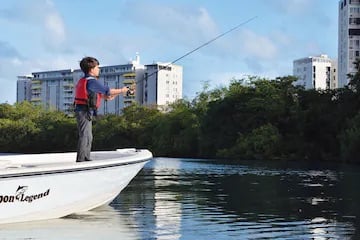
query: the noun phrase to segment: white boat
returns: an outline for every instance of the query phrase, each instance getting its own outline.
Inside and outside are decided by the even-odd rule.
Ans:
[[[152,157],[151,152],[147,150],[125,149],[118,149],[115,151],[100,151],[91,153],[92,161],[80,162],[75,162],[76,157],[76,153],[25,154],[15,155],[0,155],[0,223],[11,223],[58,218],[72,214],[87,211],[110,203],[128,184]]]

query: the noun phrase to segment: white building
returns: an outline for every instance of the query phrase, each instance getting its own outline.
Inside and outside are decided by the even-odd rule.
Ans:
[[[339,87],[343,87],[349,83],[349,80],[347,76],[348,73],[355,73],[356,71],[354,63],[355,60],[360,57],[360,0],[340,0],[339,3],[339,17],[338,22],[339,26],[338,31],[338,73]]]
[[[326,55],[319,55],[321,56],[310,57],[298,59],[293,62],[293,75],[299,79],[294,84],[304,86],[305,89],[334,89],[338,87],[337,81],[336,62],[331,59]]]
[[[183,71],[182,66],[172,64],[168,63],[153,63],[145,66],[145,71],[144,80],[142,81],[143,95],[143,99],[142,103],[145,105],[156,105],[160,107],[164,107],[173,102],[177,100],[182,98],[182,87]]]
[[[121,110],[135,101],[140,104],[162,106],[167,105],[182,97],[182,67],[175,65],[163,64],[157,63],[144,66],[140,64],[140,57],[137,55],[135,60],[122,65],[101,66],[99,81],[103,84],[109,86],[110,88],[135,87],[136,91],[134,96],[127,96],[120,95],[113,100],[109,101],[103,101],[98,112],[100,114],[120,114]],[[32,73],[32,78],[28,82],[31,93],[22,99],[30,101],[36,105],[41,105],[47,108],[59,110],[69,114],[73,113],[74,91],[74,87],[79,79],[85,74],[79,69],[76,70],[69,69],[62,70],[39,72]],[[24,88],[21,84],[24,78],[18,77],[18,95],[22,93]]]
[[[28,75],[30,76],[18,76],[17,83],[17,102],[21,102],[32,99],[31,98],[31,87],[32,75]]]

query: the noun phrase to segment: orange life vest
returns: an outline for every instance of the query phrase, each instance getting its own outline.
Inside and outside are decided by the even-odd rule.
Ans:
[[[85,105],[89,107],[91,109],[97,109],[100,107],[101,101],[101,94],[99,93],[94,94],[94,96],[89,96],[89,94],[87,90],[87,85],[88,79],[86,78],[81,78],[78,82],[75,89],[75,104],[78,105]]]

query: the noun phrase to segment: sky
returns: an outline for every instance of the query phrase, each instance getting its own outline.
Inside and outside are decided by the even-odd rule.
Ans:
[[[110,65],[125,64],[134,59],[136,53],[140,53],[140,64],[150,64],[156,62],[171,62],[241,23],[240,27],[175,63],[183,67],[183,98],[192,99],[203,89],[205,81],[213,88],[227,86],[232,78],[239,79],[256,76],[272,79],[277,77],[291,75],[293,60],[310,56],[326,54],[332,59],[337,59],[338,13],[338,0],[168,0],[2,0],[0,7],[0,27],[2,31],[0,40],[0,102],[13,104],[16,100],[16,86],[17,76],[28,75],[34,72],[67,69],[78,69],[79,61],[85,56],[97,57],[101,65]]]

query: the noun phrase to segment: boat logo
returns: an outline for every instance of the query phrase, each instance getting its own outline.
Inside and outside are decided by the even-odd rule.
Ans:
[[[17,199],[21,197],[21,195],[25,194],[25,192],[28,188],[28,186],[19,186],[17,190],[16,191],[15,196],[16,196],[15,198]]]
[[[50,192],[50,189],[47,189],[46,191],[34,194],[26,194],[27,189],[28,191],[28,186],[21,186],[19,185],[14,195],[0,195],[0,204],[3,203],[11,203],[17,201],[21,202],[25,202],[30,203],[34,201],[48,196]]]

